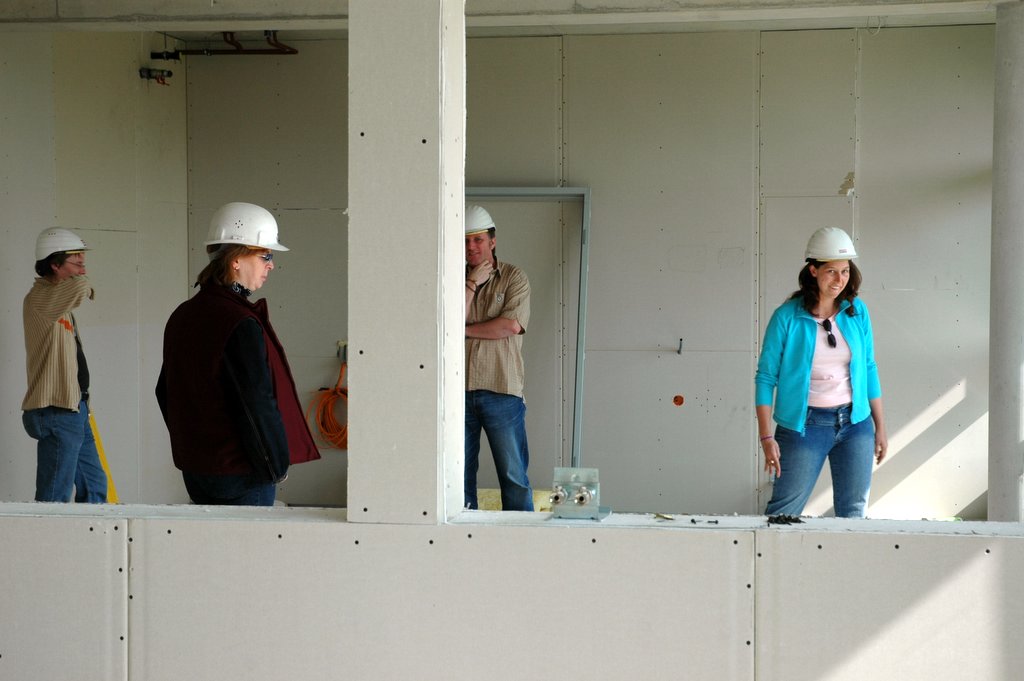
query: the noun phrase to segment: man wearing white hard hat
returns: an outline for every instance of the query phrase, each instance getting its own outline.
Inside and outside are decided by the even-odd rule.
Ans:
[[[89,371],[73,311],[87,299],[93,299],[94,293],[86,274],[85,259],[86,245],[74,232],[61,228],[49,228],[41,232],[36,240],[35,269],[38,276],[24,300],[23,313],[28,388],[22,404],[24,429],[37,443],[36,501],[102,503],[107,498],[107,478],[100,461],[89,420]]]
[[[493,455],[501,489],[502,509],[508,511],[533,511],[533,495],[528,476],[529,453],[525,425],[526,408],[523,393],[525,374],[521,343],[530,317],[530,286],[526,275],[520,268],[496,259],[496,227],[488,212],[480,206],[466,206],[465,232],[466,282],[465,370],[466,374],[465,457],[465,507],[472,509],[478,508],[477,483],[481,429],[485,432]]]

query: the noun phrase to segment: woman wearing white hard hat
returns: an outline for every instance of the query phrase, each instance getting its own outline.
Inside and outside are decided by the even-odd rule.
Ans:
[[[278,242],[278,226],[270,211],[249,203],[229,203],[214,212],[206,245],[210,262],[196,279],[201,291],[174,310],[164,330],[163,364],[155,393],[170,434],[173,462],[181,470],[188,495],[197,504],[270,506],[276,499],[276,483],[285,478],[289,465],[320,458],[304,417],[284,351],[270,323],[266,299],[252,303],[247,299],[262,286],[274,268],[273,252],[289,250]]]
[[[887,439],[870,317],[866,305],[857,297],[862,277],[852,259],[858,257],[848,233],[837,227],[822,227],[811,236],[805,253],[806,263],[798,275],[799,289],[774,312],[765,332],[755,380],[755,405],[761,446],[765,459],[765,470],[775,476],[773,495],[766,508],[766,515],[801,515],[827,457],[832,475],[834,509],[836,517],[864,517],[868,500],[873,463],[881,463],[887,452]]]

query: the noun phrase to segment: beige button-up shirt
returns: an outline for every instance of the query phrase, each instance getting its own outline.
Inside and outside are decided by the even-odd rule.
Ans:
[[[488,281],[477,289],[469,308],[466,320],[467,324],[483,322],[498,317],[502,317],[517,321],[523,331],[519,334],[496,340],[465,338],[466,391],[485,390],[522,397],[525,377],[522,349],[523,335],[526,331],[530,314],[530,287],[526,274],[516,266],[498,261],[496,267]]]

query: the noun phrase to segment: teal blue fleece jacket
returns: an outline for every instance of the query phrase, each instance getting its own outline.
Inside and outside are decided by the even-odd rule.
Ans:
[[[791,430],[804,433],[809,394],[811,367],[816,343],[817,321],[802,307],[801,299],[790,299],[774,311],[765,333],[755,379],[755,406],[772,405],[774,391],[775,401],[773,415],[775,422]],[[850,375],[853,400],[851,422],[857,423],[870,416],[869,400],[881,397],[881,389],[874,354],[872,327],[867,307],[858,299],[853,300],[854,316],[845,313],[850,306],[848,300],[842,303],[835,321],[851,350]]]

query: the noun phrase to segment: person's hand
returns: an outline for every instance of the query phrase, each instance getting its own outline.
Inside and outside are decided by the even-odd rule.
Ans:
[[[477,287],[485,283],[489,278],[493,269],[491,262],[488,260],[484,260],[470,271],[467,280],[474,282]]]
[[[772,474],[777,478],[781,477],[780,451],[777,443],[773,437],[761,440],[761,445],[765,459],[765,473]]]
[[[886,433],[883,431],[880,432],[876,431],[875,438],[875,446],[874,451],[876,464],[880,464],[886,457],[888,445]]]

